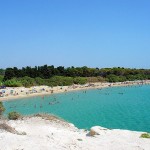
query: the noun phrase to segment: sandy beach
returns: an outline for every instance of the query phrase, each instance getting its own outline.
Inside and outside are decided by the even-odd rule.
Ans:
[[[17,99],[30,97],[35,96],[40,96],[49,95],[55,93],[60,93],[73,91],[80,90],[96,89],[100,89],[105,88],[119,86],[127,86],[140,85],[138,86],[145,84],[150,84],[150,80],[146,80],[142,81],[135,81],[119,82],[113,83],[103,82],[89,83],[84,85],[80,85],[62,86],[51,87],[47,86],[34,86],[29,88],[21,87],[6,87],[6,89],[0,89],[0,101],[6,100]]]
[[[14,121],[4,121],[9,127],[5,128],[0,125],[0,150],[57,150],[149,150],[150,146],[150,139],[140,138],[142,132],[115,129],[111,130],[98,126],[92,127],[91,131],[84,130],[78,129],[73,125],[58,119],[54,117],[27,117],[20,120]]]

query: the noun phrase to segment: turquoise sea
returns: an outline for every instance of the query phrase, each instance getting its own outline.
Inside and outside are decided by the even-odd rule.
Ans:
[[[150,132],[150,85],[145,85],[141,86],[119,87],[112,87],[103,89],[99,89],[85,90],[63,93],[50,95],[42,97],[43,96],[29,98],[25,98],[20,100],[16,100],[4,101],[4,105],[6,109],[5,115],[12,111],[16,111],[24,115],[34,114],[39,113],[48,113],[53,114],[62,118],[72,123],[79,128],[89,129],[91,127],[97,125],[113,129],[115,128],[120,129],[125,129],[139,131],[145,131]]]

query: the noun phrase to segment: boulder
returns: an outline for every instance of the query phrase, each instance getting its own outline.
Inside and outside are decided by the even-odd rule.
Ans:
[[[89,134],[91,136],[97,135],[101,135],[105,134],[108,129],[106,128],[104,128],[99,126],[95,126],[91,128]]]

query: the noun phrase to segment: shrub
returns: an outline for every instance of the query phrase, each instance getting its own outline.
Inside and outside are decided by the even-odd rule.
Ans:
[[[97,77],[98,82],[105,82],[106,81],[105,78],[104,78],[100,76]]]
[[[15,112],[10,112],[8,115],[8,119],[13,120],[17,120],[21,115],[18,113],[14,111]]]
[[[107,76],[107,81],[110,82],[123,82],[127,80],[126,77],[122,76],[118,76],[113,74],[111,74]]]
[[[101,77],[102,76],[98,76],[96,77],[87,77],[87,82],[105,82],[105,78]]]
[[[4,83],[5,86],[12,87],[21,87],[22,85],[22,83],[18,80],[14,78],[15,79],[8,80],[7,79]]]
[[[35,86],[35,84],[36,86],[35,79],[30,77],[24,76],[26,77],[19,78],[19,80],[22,84],[24,87],[28,87]]]
[[[72,77],[63,77],[63,78],[61,78],[61,83],[59,85],[61,86],[63,84],[64,86],[68,86],[73,84],[73,78]],[[61,84],[61,83],[63,83]]]
[[[46,79],[43,79],[39,77],[36,77],[35,80],[36,84],[39,85],[45,85],[46,84],[46,80],[45,82]]]
[[[75,85],[76,84],[86,84],[87,82],[87,78],[83,77],[75,77],[73,81]]]
[[[5,109],[2,102],[0,102],[0,115],[2,115],[2,114],[5,110]]]
[[[4,76],[0,75],[0,85],[2,85],[3,80]]]
[[[143,135],[142,133],[140,137],[143,138],[150,138],[150,133],[143,133]]]
[[[51,86],[58,86],[56,85],[63,86],[72,85],[73,83],[73,78],[71,77],[57,76],[53,76],[55,77],[50,77],[52,78],[48,79],[48,84]]]

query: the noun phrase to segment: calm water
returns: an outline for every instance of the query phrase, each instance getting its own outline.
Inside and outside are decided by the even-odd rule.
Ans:
[[[5,114],[12,111],[17,111],[24,115],[35,114],[41,112],[53,114],[58,116],[74,124],[79,128],[84,128],[88,129],[93,126],[98,125],[109,128],[113,128],[126,129],[140,131],[150,131],[150,85],[143,85],[145,86],[122,87],[118,87],[108,88],[100,90],[96,89],[94,90],[80,91],[57,94],[54,94],[50,96],[45,96],[43,99],[41,96],[32,98],[17,100],[9,101],[5,101],[4,104],[6,110]]]

